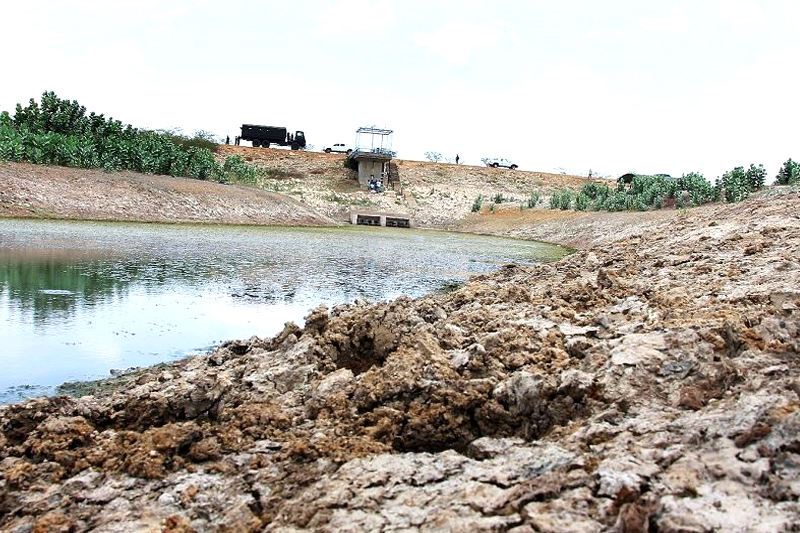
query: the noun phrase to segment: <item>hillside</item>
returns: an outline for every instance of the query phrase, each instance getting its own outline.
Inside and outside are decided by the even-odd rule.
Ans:
[[[220,146],[220,156],[239,155],[249,162],[268,170],[271,177],[263,180],[263,188],[283,192],[301,200],[318,212],[332,218],[345,221],[351,209],[369,209],[409,215],[422,227],[455,228],[461,219],[469,214],[475,198],[482,195],[488,205],[489,199],[499,193],[514,200],[504,203],[505,207],[518,209],[519,203],[527,199],[532,191],[539,191],[544,199],[540,205],[544,205],[551,191],[565,187],[577,190],[590,180],[581,177],[517,170],[403,160],[395,160],[400,176],[401,188],[380,194],[370,193],[359,188],[354,172],[344,168],[345,155],[232,146]]]
[[[220,160],[235,154],[265,170],[265,174],[256,185],[223,185],[213,182],[127,172],[106,173],[102,171],[6,162],[0,162],[0,216],[171,222],[235,223],[281,225],[347,224],[349,211],[356,209],[398,213],[413,217],[418,226],[457,229],[462,219],[469,215],[475,198],[480,195],[487,199],[499,193],[513,200],[498,207],[513,210],[535,190],[542,195],[540,209],[545,205],[550,192],[563,187],[578,189],[589,180],[580,177],[449,164],[397,160],[401,178],[401,188],[378,194],[362,190],[355,179],[355,173],[344,167],[344,155],[222,145],[218,155]]]

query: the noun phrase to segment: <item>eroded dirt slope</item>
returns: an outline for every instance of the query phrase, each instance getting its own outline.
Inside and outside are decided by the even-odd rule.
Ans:
[[[502,195],[506,200],[503,206],[516,208],[536,190],[542,199],[536,212],[543,216],[552,212],[544,207],[551,192],[562,187],[577,189],[589,180],[578,177],[450,164],[397,160],[402,182],[397,188],[378,193],[367,192],[359,186],[354,172],[344,167],[344,155],[222,145],[217,153],[220,160],[236,154],[266,171],[254,185],[223,185],[214,182],[126,172],[107,173],[102,171],[6,162],[0,162],[0,217],[33,217],[66,219],[290,225],[347,224],[351,210],[402,214],[413,218],[418,227],[455,228],[461,219],[468,215],[476,197],[485,197],[485,210],[492,196]]]
[[[59,397],[0,407],[0,527],[9,531],[259,531],[623,531],[628,532],[795,531],[800,520],[800,261],[800,194],[795,190],[734,205],[691,209],[684,216],[645,222],[636,230],[553,264],[528,267],[507,266],[496,274],[477,277],[451,294],[315,310],[302,330],[290,324],[276,338],[230,342],[209,355],[134,374],[116,391],[78,399]]]
[[[482,196],[485,211],[494,197],[502,194],[504,201],[501,207],[519,209],[520,203],[527,201],[532,192],[537,192],[541,199],[537,212],[543,212],[552,191],[566,188],[578,190],[591,180],[583,177],[519,170],[394,159],[400,178],[400,186],[378,194],[362,190],[358,185],[355,172],[344,167],[345,155],[231,146],[220,146],[220,157],[238,155],[251,163],[268,170],[268,176],[261,180],[259,185],[269,190],[278,191],[298,199],[320,213],[338,220],[347,221],[350,210],[387,212],[411,216],[420,227],[455,228],[461,220],[470,213],[476,198]]]
[[[102,171],[0,161],[0,217],[24,217],[152,222],[208,222],[228,224],[319,225],[335,223],[331,219],[314,211],[290,196],[252,188],[190,179],[130,172],[106,173]]]

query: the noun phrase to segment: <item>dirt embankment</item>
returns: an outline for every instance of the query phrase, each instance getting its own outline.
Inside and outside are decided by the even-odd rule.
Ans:
[[[350,210],[397,213],[412,217],[418,226],[457,230],[461,220],[470,214],[473,203],[480,194],[485,200],[484,212],[494,196],[501,194],[506,200],[495,211],[515,210],[536,190],[543,198],[536,212],[545,217],[551,210],[543,208],[551,191],[563,187],[578,188],[589,180],[578,177],[457,165],[397,160],[401,181],[398,187],[379,194],[360,189],[354,172],[344,167],[344,155],[272,149],[220,146],[219,159],[235,154],[264,169],[265,173],[254,186],[224,185],[205,181],[123,172],[110,174],[100,171],[0,162],[0,216],[164,222],[190,222],[286,225],[348,224]]]
[[[800,516],[800,207],[800,191],[778,190],[738,205],[712,205],[665,217],[641,217],[638,224],[620,223],[622,230],[557,263],[522,268],[513,266],[474,279],[451,294],[315,310],[302,330],[290,324],[276,338],[232,341],[208,355],[132,375],[123,388],[80,399],[46,398],[0,408],[0,529],[11,531],[394,531],[633,532],[796,531]]]
[[[132,172],[106,173],[102,171],[16,163],[0,162],[0,216],[96,220],[140,221],[149,222],[206,222],[240,224],[320,225],[335,223],[289,196],[246,187],[165,176],[140,174]]]
[[[484,199],[483,212],[486,213],[493,197],[501,194],[505,201],[497,206],[496,212],[503,210],[519,210],[520,203],[527,201],[533,191],[541,195],[537,212],[550,211],[546,207],[551,191],[564,188],[578,189],[591,180],[583,177],[518,170],[496,169],[484,167],[402,160],[395,160],[400,178],[400,185],[379,195],[360,189],[354,172],[344,167],[345,155],[227,146],[221,146],[219,156],[238,155],[268,171],[268,176],[260,181],[260,186],[266,189],[281,192],[298,199],[321,214],[337,220],[347,221],[350,210],[389,212],[411,216],[418,226],[445,229],[457,229],[462,219],[470,214],[475,199],[480,196]]]

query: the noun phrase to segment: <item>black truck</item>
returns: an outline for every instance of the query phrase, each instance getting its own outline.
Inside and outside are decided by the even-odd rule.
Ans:
[[[241,128],[241,135],[238,140],[251,141],[254,147],[263,147],[267,148],[271,145],[286,146],[291,146],[291,150],[297,150],[306,147],[306,140],[303,131],[298,131],[293,134],[287,132],[286,127],[279,127],[248,124],[243,124]]]

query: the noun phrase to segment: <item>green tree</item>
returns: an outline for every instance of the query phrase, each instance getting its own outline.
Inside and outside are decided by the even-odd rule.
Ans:
[[[737,167],[732,170],[725,173],[717,179],[715,186],[718,198],[727,202],[738,202],[744,200],[749,196],[750,188],[745,171],[743,167]]]
[[[745,173],[745,179],[751,191],[754,191],[760,189],[765,185],[767,172],[760,163],[757,168],[755,165],[751,164],[749,168]]]
[[[683,203],[683,192],[687,191],[690,196],[692,205],[700,205],[714,201],[716,195],[716,191],[709,181],[704,178],[702,174],[693,172],[688,174],[683,174],[677,181],[676,187],[672,197],[676,199],[676,203],[679,198]]]
[[[794,161],[790,158],[784,163],[776,177],[775,185],[793,185],[800,182],[800,163]]]

